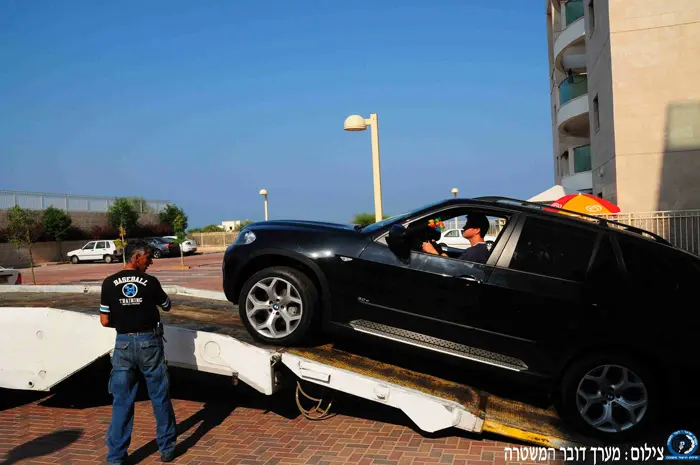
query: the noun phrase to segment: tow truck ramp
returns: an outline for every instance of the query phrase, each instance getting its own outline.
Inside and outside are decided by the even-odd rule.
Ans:
[[[487,394],[471,387],[338,350],[331,345],[301,349],[289,349],[265,346],[225,334],[166,324],[164,331],[166,356],[169,365],[230,377],[235,381],[241,381],[263,394],[270,395],[278,391],[285,376],[282,366],[295,375],[297,379],[396,408],[403,412],[423,431],[432,433],[452,427],[474,433],[489,432],[537,445],[558,449],[583,444],[582,438],[575,438],[563,430],[561,421],[553,412]],[[99,315],[47,306],[4,306],[3,292],[31,292],[95,294],[100,292],[93,286],[12,286],[13,291],[0,287],[0,339],[5,343],[0,355],[0,387],[21,390],[47,391],[100,358],[110,355],[114,346],[115,330],[99,325]],[[172,286],[166,292],[196,297],[199,291]],[[215,293],[208,292],[206,297],[221,300]]]

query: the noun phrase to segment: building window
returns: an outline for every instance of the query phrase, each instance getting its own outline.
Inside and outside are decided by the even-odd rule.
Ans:
[[[588,171],[591,171],[592,167],[591,162],[591,154],[590,145],[583,145],[585,146],[580,146],[573,149],[574,159],[574,172],[577,173]]]
[[[599,102],[598,95],[596,94],[593,100],[593,123],[594,131],[596,131],[597,132],[600,128],[599,107]]]
[[[588,20],[589,18],[588,27],[588,31],[590,35],[594,30],[595,26],[595,12],[594,1],[596,0],[589,0],[588,3]]]

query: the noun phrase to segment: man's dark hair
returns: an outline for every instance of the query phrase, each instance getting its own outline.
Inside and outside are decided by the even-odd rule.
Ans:
[[[480,228],[480,235],[483,239],[487,234],[490,227],[490,223],[486,215],[479,213],[472,213],[467,216],[467,221],[464,226],[463,230],[474,228]]]
[[[134,246],[131,250],[130,255],[130,259],[132,259],[136,257],[141,255],[152,254],[152,250],[150,246],[148,244],[144,243],[138,243],[134,245]]]

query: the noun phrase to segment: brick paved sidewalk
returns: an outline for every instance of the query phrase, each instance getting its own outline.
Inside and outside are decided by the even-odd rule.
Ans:
[[[174,403],[178,424],[179,455],[174,464],[264,464],[268,465],[301,464],[415,465],[426,464],[482,465],[505,464],[504,447],[511,445],[478,435],[471,439],[467,433],[449,432],[442,437],[427,438],[414,431],[402,413],[374,403],[352,399],[338,401],[337,416],[319,422],[311,421],[298,414],[291,391],[271,398],[247,391],[245,387],[222,389],[201,384],[194,400],[190,392],[178,397],[174,391]],[[111,416],[110,396],[105,393],[74,392],[77,385],[88,391],[85,379],[55,395],[7,406],[8,391],[0,392],[0,456],[5,459],[4,464],[84,464],[105,463],[106,448],[104,440]],[[133,463],[160,463],[155,440],[155,423],[148,398],[141,396],[137,404],[132,444],[129,450]],[[89,386],[107,386],[99,376]],[[203,393],[210,389],[212,394],[210,399]],[[68,389],[75,394],[65,394]]]

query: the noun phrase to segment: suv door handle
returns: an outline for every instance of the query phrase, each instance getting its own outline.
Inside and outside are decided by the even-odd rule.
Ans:
[[[481,281],[473,276],[469,275],[459,275],[461,276],[457,276],[457,278],[463,280],[467,281],[471,283],[477,284],[481,284]]]

